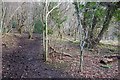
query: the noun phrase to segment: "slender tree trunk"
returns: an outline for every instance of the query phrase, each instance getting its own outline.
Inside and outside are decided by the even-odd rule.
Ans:
[[[33,35],[33,32],[30,31],[29,33],[29,37],[27,38],[32,39]]]
[[[4,2],[2,2],[2,9],[1,22],[1,26],[0,30],[1,28],[1,32],[4,36],[5,32],[2,30],[6,30],[6,27],[2,27],[4,26],[4,22],[6,14],[6,9],[8,9],[4,6]],[[5,7],[5,8],[4,9],[4,7]]]
[[[46,21],[45,26],[46,24],[45,33],[46,40],[45,43],[45,54],[46,52],[45,57],[46,61],[48,61],[48,33],[47,35],[48,31],[48,14],[47,16],[48,12],[48,4],[47,0],[46,1]]]
[[[91,30],[89,30],[89,35],[87,39],[86,40],[87,44],[86,42],[86,46],[89,48],[93,48],[94,46],[94,44],[92,44],[92,40],[94,39],[94,34],[93,30],[94,30],[97,23],[97,19],[95,15],[93,15],[92,25],[91,26]]]
[[[97,17],[94,15],[92,22],[92,25],[91,30],[89,34],[90,35],[90,39],[92,39],[94,35],[93,32],[94,29],[97,23]]]
[[[45,32],[44,30],[42,36],[43,34],[43,48],[45,52]]]
[[[34,7],[34,3],[29,3],[28,7],[29,6],[30,6],[29,9],[29,14],[28,12],[29,16],[28,14],[29,26],[29,39],[32,39],[33,37],[34,25],[35,25],[34,22],[35,21],[34,18],[35,17],[34,14],[32,6],[33,7]],[[26,16],[22,16],[23,20],[22,18],[21,23],[23,24],[25,19],[23,18]],[[20,13],[23,14],[25,13]],[[23,11],[24,11],[24,10],[23,9]]]
[[[75,30],[74,35],[75,33],[74,37],[74,41],[78,40],[77,39],[77,28],[75,28],[74,32]]]
[[[80,13],[79,8],[79,4],[76,2],[74,2],[75,7],[77,14],[76,12],[77,16],[78,24],[79,34],[80,38],[79,36],[80,40],[80,67],[79,68],[81,73],[83,70],[83,56],[84,46],[84,42],[83,35],[84,37],[83,33],[82,29],[83,31],[83,27],[81,23]]]
[[[96,11],[99,6],[100,3],[98,3],[100,2],[96,3],[96,7],[97,6],[95,10],[93,12],[92,20],[91,24],[91,28],[89,34],[89,38],[92,39],[94,35],[94,32],[93,31],[96,26],[97,22],[97,16],[95,14]]]
[[[45,29],[44,29],[46,25],[45,24],[44,16],[45,8],[45,3],[43,3],[43,11],[41,15],[42,28],[42,34],[43,38],[42,36],[43,40],[43,50],[45,53]]]
[[[21,35],[23,32],[23,26],[25,25],[20,25],[19,29],[18,30]]]
[[[45,56],[47,62],[48,60],[48,17],[51,12],[58,7],[59,7],[59,6],[61,3],[55,6],[49,11],[48,9],[48,5],[49,5],[47,0],[46,1],[46,6],[45,4],[46,8],[46,24],[45,22],[46,27],[45,32],[46,30],[45,35],[46,37],[45,48],[46,46],[45,51]]]
[[[83,51],[81,49],[80,54],[80,72],[84,71],[83,70]]]
[[[29,39],[32,39],[33,37],[33,36],[34,24],[31,24],[30,26],[29,35]]]
[[[58,36],[61,40],[62,38],[61,27],[60,29],[59,27]]]

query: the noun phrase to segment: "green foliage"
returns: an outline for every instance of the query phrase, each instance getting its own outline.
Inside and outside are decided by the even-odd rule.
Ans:
[[[55,9],[51,12],[50,16],[56,24],[59,29],[63,24],[63,21],[64,23],[67,19],[67,16],[63,16],[63,15],[60,10],[61,9],[57,8]]]
[[[34,32],[39,33],[41,34],[43,30],[43,26],[41,21],[40,20],[36,20],[35,23],[34,28]]]
[[[17,26],[17,22],[16,21],[12,21],[12,28],[15,28]]]
[[[99,17],[99,18],[104,16],[105,14],[105,9],[101,8],[103,7],[98,7],[95,13],[96,16]]]
[[[48,35],[52,35],[53,34],[53,30],[52,29],[48,29]]]
[[[116,20],[116,21],[120,21],[120,9],[119,9],[115,11],[114,16]]]
[[[86,7],[82,4],[80,5],[79,6],[79,7],[81,10],[85,8]]]
[[[84,19],[81,21],[85,21],[84,22],[83,26],[84,24],[88,27],[91,28],[91,24],[93,24],[93,16],[97,17],[96,18],[96,20],[95,20],[97,24],[95,25],[101,25],[104,21],[105,13],[106,15],[105,7],[101,6],[100,6],[98,2],[88,2],[84,4],[79,3],[81,4],[79,4],[79,9],[80,11],[83,15]]]

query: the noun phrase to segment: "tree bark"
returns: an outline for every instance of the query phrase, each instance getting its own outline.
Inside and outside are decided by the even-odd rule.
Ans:
[[[90,39],[92,39],[94,34],[93,35],[93,31],[97,23],[97,17],[94,15],[92,22],[92,25],[91,30],[89,36],[90,34]]]
[[[48,6],[47,2],[48,4],[47,0],[46,1],[46,21],[45,26],[46,24],[45,33],[45,38],[46,36],[45,45],[45,61],[48,61],[48,33],[47,35],[48,31]]]
[[[6,13],[6,9],[8,9],[4,6],[4,2],[2,2],[2,9],[1,22],[1,28],[0,26],[1,34],[2,32],[4,36],[4,32],[2,31],[4,24],[5,17]],[[4,9],[4,7],[5,7],[5,8]],[[5,28],[5,27],[4,26],[4,28]]]
[[[97,42],[94,44],[98,44],[99,42],[102,38],[104,33],[108,30],[109,26],[109,24],[115,11],[115,10],[118,8],[114,6],[111,6],[107,7],[107,10],[105,20],[103,24],[103,28],[102,29],[98,35],[95,41]]]
[[[48,61],[48,17],[51,12],[58,7],[60,7],[58,6],[62,3],[60,3],[55,6],[49,11],[48,8],[48,1],[46,0],[46,6],[45,4],[46,8],[46,21],[45,26],[46,24],[45,28],[46,26],[45,31],[46,31],[45,34],[46,39],[45,46],[45,60]]]
[[[84,45],[85,41],[84,38],[85,34],[84,36],[83,26],[81,22],[80,13],[79,7],[79,3],[75,2],[74,3],[75,7],[77,16],[78,24],[77,26],[79,30],[80,42],[80,65],[79,68],[81,73],[83,70],[83,55],[84,47],[85,43]]]

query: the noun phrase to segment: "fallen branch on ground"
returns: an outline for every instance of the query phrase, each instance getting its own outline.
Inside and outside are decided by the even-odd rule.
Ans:
[[[61,54],[63,56],[67,56],[72,58],[72,55],[69,54],[64,52],[60,52],[56,50],[55,49],[55,48],[49,45],[49,48],[53,51],[48,54],[56,53]]]

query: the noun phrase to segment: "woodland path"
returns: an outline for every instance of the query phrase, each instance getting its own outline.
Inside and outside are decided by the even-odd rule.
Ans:
[[[8,34],[3,38],[2,39],[2,59],[3,57],[2,64],[2,74],[3,78],[83,78],[81,77],[88,78],[94,78],[92,77],[99,78],[113,78],[117,76],[118,74],[118,62],[112,63],[111,66],[113,67],[109,68],[104,68],[100,67],[100,65],[99,61],[103,58],[103,56],[100,52],[101,55],[98,55],[92,54],[86,51],[84,54],[84,63],[83,67],[84,71],[82,72],[78,72],[79,68],[79,61],[80,59],[78,53],[79,55],[79,46],[77,45],[71,44],[71,42],[67,42],[51,41],[51,46],[54,46],[56,50],[65,52],[72,55],[74,53],[75,53],[72,58],[67,56],[63,56],[63,59],[59,59],[60,56],[58,55],[54,56],[56,57],[51,57],[49,61],[55,61],[53,62],[45,63],[44,61],[43,50],[42,35],[36,34],[32,35],[34,36],[32,40],[28,39],[28,35],[26,34],[21,34],[23,35],[17,34],[13,34],[15,35],[9,34]],[[55,67],[56,65],[57,67],[57,68]]]
[[[34,34],[34,38],[31,40],[29,40],[27,35],[25,35],[25,34],[21,36],[22,35],[17,34],[15,35],[7,35],[6,37],[2,38],[2,52],[3,62],[2,66],[3,64],[3,69],[2,73],[3,78],[49,78],[53,77],[51,78],[69,77],[68,74],[63,73],[63,71],[54,69],[50,66],[45,63],[43,57],[43,53],[42,40],[41,36],[43,35],[39,36]]]

